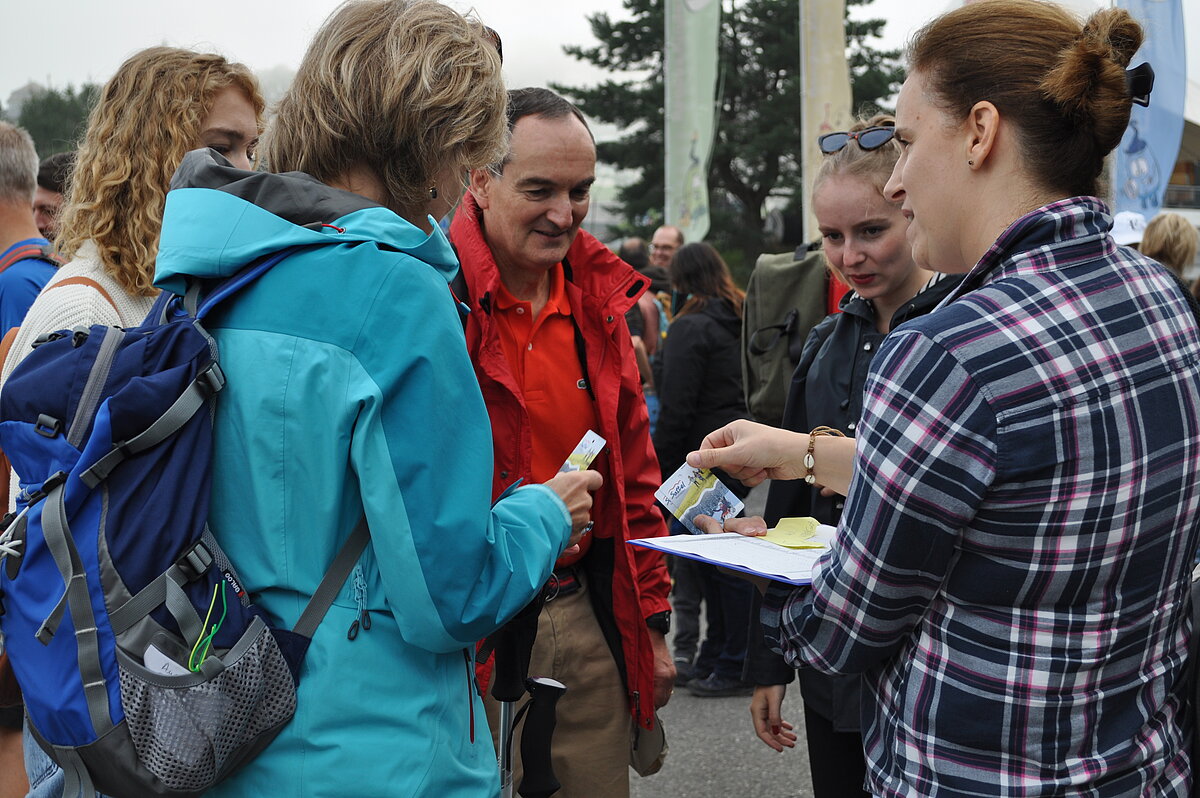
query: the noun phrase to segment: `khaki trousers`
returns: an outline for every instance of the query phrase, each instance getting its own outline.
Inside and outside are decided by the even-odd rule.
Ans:
[[[539,618],[538,635],[532,652],[529,676],[554,678],[568,688],[557,703],[557,720],[552,743],[552,765],[562,788],[554,798],[629,798],[629,760],[632,723],[625,690],[610,650],[604,639],[588,597],[585,579],[581,574],[582,588],[569,596],[559,596],[546,603]],[[484,699],[490,727],[499,752],[499,705],[489,693]],[[514,793],[516,797],[522,773],[519,748],[521,724],[517,725],[513,739]]]

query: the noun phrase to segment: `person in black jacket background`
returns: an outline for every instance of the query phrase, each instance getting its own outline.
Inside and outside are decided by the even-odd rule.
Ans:
[[[933,310],[962,277],[934,273],[916,265],[906,235],[908,223],[897,206],[884,199],[883,189],[900,154],[893,137],[894,119],[883,115],[856,122],[849,131],[820,137],[824,159],[814,182],[812,202],[828,266],[854,290],[841,299],[840,312],[827,317],[810,332],[791,384],[783,421],[785,429],[805,432],[819,425],[834,427],[852,438],[859,419],[867,370],[884,337],[899,324]],[[815,798],[849,798],[864,796],[865,766],[860,728],[860,676],[828,676],[808,667],[798,670]],[[796,736],[780,712],[786,686],[797,672],[778,655],[766,649],[756,610],[753,614],[746,677],[756,685],[750,711],[759,737],[777,752],[794,745]],[[837,525],[845,498],[798,481],[772,482],[764,515],[768,526],[774,526],[780,518],[811,516],[826,524]]]
[[[663,352],[661,378],[658,388],[660,411],[653,438],[664,479],[671,475],[709,431],[734,420],[748,418],[742,387],[740,341],[744,293],[733,282],[729,269],[717,251],[707,243],[690,243],[678,249],[667,267],[677,304]],[[714,697],[751,694],[752,685],[742,679],[748,632],[747,619],[754,589],[745,581],[690,560],[672,558],[673,606],[677,627],[674,656],[678,678],[695,696]],[[704,596],[708,625],[705,638],[696,655],[699,607],[698,594]],[[722,481],[741,497],[749,492],[739,482],[727,478]]]

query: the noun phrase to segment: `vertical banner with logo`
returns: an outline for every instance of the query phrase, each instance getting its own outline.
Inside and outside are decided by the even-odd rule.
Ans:
[[[1181,0],[1117,0],[1116,5],[1129,11],[1145,30],[1145,41],[1133,60],[1131,67],[1148,61],[1156,73],[1149,108],[1134,104],[1128,128],[1117,150],[1113,175],[1114,212],[1129,211],[1140,213],[1148,220],[1158,213],[1162,205],[1167,185],[1179,154],[1184,126],[1186,79],[1185,31]]]
[[[845,52],[844,0],[800,0],[800,50],[802,101],[802,164],[804,221],[803,226],[805,241],[812,241],[817,235],[817,225],[811,211],[811,192],[814,178],[823,158],[816,140],[823,133],[846,130],[852,121],[849,70]]]
[[[718,43],[720,16],[720,0],[665,0],[665,222],[680,227],[687,241],[701,241],[710,229],[710,219],[707,177],[711,146],[715,132],[715,91],[719,58]]]

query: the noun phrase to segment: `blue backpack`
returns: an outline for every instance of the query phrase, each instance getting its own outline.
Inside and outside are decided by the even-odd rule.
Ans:
[[[127,330],[99,325],[45,335],[11,375],[0,394],[0,443],[21,480],[16,512],[5,518],[0,544],[0,630],[25,701],[27,721],[37,741],[66,772],[67,795],[103,793],[118,797],[199,795],[263,749],[294,714],[300,666],[310,638],[370,539],[361,520],[338,554],[294,629],[276,629],[248,597],[231,564],[207,528],[214,397],[224,385],[215,343],[200,324],[208,312],[291,253],[287,250],[257,261],[204,293],[194,284],[183,298],[164,293],[142,326]]]

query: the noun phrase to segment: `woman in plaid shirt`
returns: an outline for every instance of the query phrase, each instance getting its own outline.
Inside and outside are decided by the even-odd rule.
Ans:
[[[818,563],[811,591],[775,584],[765,592],[763,618],[770,643],[790,660],[829,672],[865,674],[863,717],[868,790],[883,796],[1187,796],[1191,786],[1191,718],[1184,713],[1188,574],[1200,533],[1200,334],[1185,292],[1163,267],[1111,241],[1111,212],[1096,196],[1104,157],[1121,141],[1133,97],[1149,93],[1140,69],[1125,72],[1143,31],[1123,9],[1101,9],[1083,25],[1057,6],[1025,0],[996,0],[951,11],[919,31],[910,47],[911,70],[897,101],[897,134],[904,151],[885,192],[902,205],[917,260],[941,272],[969,271],[960,287],[937,310],[890,333],[872,364],[856,441],[785,432],[739,422],[711,434],[689,463],[722,467],[746,481],[806,477],[848,493],[835,547]]]

